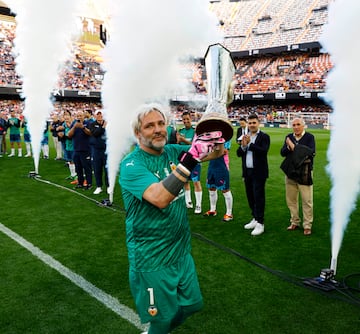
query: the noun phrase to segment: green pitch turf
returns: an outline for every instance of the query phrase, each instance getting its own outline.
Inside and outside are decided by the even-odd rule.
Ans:
[[[338,290],[327,292],[305,286],[302,280],[319,276],[320,270],[329,267],[331,255],[329,200],[330,181],[325,169],[327,163],[326,154],[330,133],[325,130],[310,130],[316,137],[317,151],[314,170],[314,215],[313,234],[306,238],[300,230],[288,232],[289,216],[284,193],[284,176],[279,167],[282,160],[279,151],[288,130],[275,128],[263,128],[271,136],[271,146],[269,154],[270,174],[266,187],[265,234],[253,238],[242,226],[251,219],[241,177],[241,161],[236,156],[237,143],[233,142],[230,155],[231,188],[234,198],[234,221],[226,223],[221,221],[224,210],[224,199],[220,192],[218,202],[218,216],[205,218],[189,211],[193,240],[193,250],[205,303],[203,311],[190,318],[175,333],[208,334],[299,333],[359,333],[360,329],[359,272],[360,232],[358,228],[359,210],[355,208],[346,231],[338,259],[336,279],[340,284],[345,277],[348,289],[340,285]],[[29,172],[35,169],[31,158],[0,157],[0,171],[2,178],[0,188],[0,223],[67,268],[129,309],[135,309],[128,285],[128,266],[125,242],[124,214],[119,186],[115,188],[114,205],[110,208],[99,206],[97,202],[105,198],[105,194],[93,195],[91,191],[75,191],[65,178],[69,173],[63,162],[54,160],[55,154],[51,147],[51,159],[40,161],[39,179],[29,178]],[[45,263],[7,235],[0,231],[0,334],[86,333],[107,334],[119,333],[130,334],[141,333],[140,329],[113,311]],[[208,195],[205,187],[206,163],[202,169],[203,198],[203,212],[209,209]]]

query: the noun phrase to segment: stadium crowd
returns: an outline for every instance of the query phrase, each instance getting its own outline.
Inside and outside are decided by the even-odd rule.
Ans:
[[[333,65],[328,54],[319,54],[302,53],[289,56],[264,56],[240,58],[235,58],[236,72],[234,78],[236,84],[234,93],[275,92],[302,91],[324,91],[326,75]],[[101,63],[92,56],[85,53],[79,45],[74,45],[72,58],[65,63],[59,75],[58,86],[53,89],[100,91],[104,72],[101,67]],[[15,60],[12,51],[12,46],[15,36],[15,23],[0,21],[0,69],[1,73],[0,86],[21,86],[21,78],[16,74]],[[193,63],[182,64],[183,70],[189,80],[193,85],[197,94],[206,94],[206,76],[204,67],[198,60]]]

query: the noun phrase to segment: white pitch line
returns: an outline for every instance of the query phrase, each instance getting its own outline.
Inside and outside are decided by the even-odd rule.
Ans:
[[[120,303],[117,299],[106,293],[89,282],[81,276],[75,273],[66,267],[49,255],[45,253],[19,235],[0,223],[0,231],[15,241],[20,245],[29,251],[35,256],[50,267],[54,269],[67,278],[90,295],[99,301],[107,307],[142,331],[146,330],[147,326],[141,324],[139,317],[132,309]]]

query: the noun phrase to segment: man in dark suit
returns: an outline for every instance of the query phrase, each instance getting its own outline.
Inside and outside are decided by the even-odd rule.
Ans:
[[[248,134],[248,130],[247,121],[244,117],[241,117],[239,120],[240,124],[239,128],[237,130],[237,134],[236,139],[239,144],[241,143],[242,136],[246,134]]]
[[[248,118],[248,125],[249,133],[243,136],[239,147],[237,151],[237,155],[242,158],[242,169],[248,203],[252,213],[253,219],[243,227],[246,229],[252,229],[251,235],[261,235],[264,231],[265,192],[265,184],[269,174],[267,156],[270,145],[270,136],[259,130],[259,120],[257,114],[251,114]]]

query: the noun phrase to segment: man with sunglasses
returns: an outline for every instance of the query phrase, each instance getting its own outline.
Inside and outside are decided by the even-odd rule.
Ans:
[[[301,195],[303,221],[304,235],[308,236],[312,233],[313,213],[313,188],[312,181],[313,159],[315,152],[315,137],[310,133],[305,131],[305,121],[301,118],[297,117],[292,120],[293,133],[288,134],[286,137],[280,152],[281,156],[295,160],[295,158],[300,161],[300,159],[304,160],[301,164],[299,178],[294,171],[291,175],[288,170],[285,177],[286,202],[290,212],[290,224],[287,229],[290,231],[298,229],[301,221],[299,214],[299,195]],[[304,173],[308,173],[308,177],[305,177]],[[303,158],[299,156],[303,154]]]
[[[260,122],[258,117],[255,113],[248,116],[248,133],[242,136],[239,147],[237,150],[237,156],[242,158],[242,169],[248,203],[252,214],[253,219],[243,227],[246,229],[252,229],[251,235],[256,236],[262,234],[264,230],[265,193],[265,184],[269,174],[267,156],[270,145],[270,136],[259,129]]]

